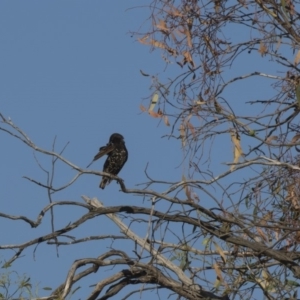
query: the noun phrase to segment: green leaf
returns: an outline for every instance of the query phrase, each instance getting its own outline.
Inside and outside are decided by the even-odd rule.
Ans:
[[[210,238],[205,238],[202,242],[202,244],[206,246],[209,242],[210,240]]]
[[[3,266],[2,268],[6,268],[4,269],[11,267],[11,264],[6,262]]]
[[[187,269],[190,263],[188,260],[188,255],[186,254],[187,255],[182,255],[182,258],[180,262],[180,266],[179,267],[184,271]]]
[[[249,202],[250,198],[248,194],[245,198],[245,205],[248,210],[249,208]]]
[[[253,211],[254,221],[256,221],[257,217],[257,215],[259,207],[256,205]]]
[[[285,284],[288,286],[293,287],[299,287],[300,285],[298,282],[291,280],[287,280]]]
[[[249,135],[254,137],[256,134],[255,130],[250,130],[249,133]]]
[[[285,0],[281,0],[282,10],[286,16],[287,18],[288,14],[287,16],[286,4],[286,1]]]

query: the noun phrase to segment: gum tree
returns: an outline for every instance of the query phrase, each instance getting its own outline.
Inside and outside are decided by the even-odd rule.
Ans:
[[[299,74],[300,6],[298,1],[152,1],[148,6],[149,18],[142,28],[133,34],[140,43],[160,53],[164,72],[150,75],[146,70],[141,70],[141,75],[149,79],[153,93],[140,106],[146,117],[151,117],[170,129],[166,138],[180,140],[178,151],[183,151],[185,171],[180,181],[172,182],[166,178],[162,181],[148,176],[148,181],[140,188],[127,187],[121,178],[106,174],[119,183],[121,192],[147,199],[151,205],[106,207],[97,199],[83,196],[85,203],[70,201],[51,201],[35,219],[1,213],[1,217],[27,222],[33,227],[38,227],[45,214],[50,214],[54,207],[67,205],[82,207],[82,215],[75,221],[42,237],[16,245],[1,245],[0,249],[15,249],[16,253],[8,263],[13,263],[26,248],[41,243],[64,244],[60,239],[92,218],[108,218],[119,227],[121,234],[112,238],[131,241],[132,252],[126,253],[122,248],[109,250],[94,258],[79,257],[66,274],[66,280],[44,299],[64,299],[70,294],[74,285],[83,279],[108,267],[115,266],[115,272],[97,283],[86,299],[107,299],[117,295],[126,287],[131,287],[124,300],[139,292],[155,291],[159,296],[162,289],[175,299],[292,299],[296,299],[300,276],[299,233],[299,139],[300,79]],[[79,177],[88,174],[101,175],[105,173],[86,170],[65,159],[63,153],[42,149],[11,121],[1,114],[1,130],[24,142],[26,146],[53,158],[53,171],[58,160],[77,171],[77,175],[67,184],[59,187],[53,186],[51,180],[45,183],[29,177],[32,182],[44,187],[49,193],[68,189]],[[132,228],[135,223],[148,224],[145,234],[142,238]],[[87,242],[88,236],[80,240],[75,238],[72,243]],[[99,243],[111,236],[98,236]],[[164,203],[168,209],[161,211],[159,203]]]

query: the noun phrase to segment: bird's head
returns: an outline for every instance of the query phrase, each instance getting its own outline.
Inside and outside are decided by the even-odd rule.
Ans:
[[[109,141],[111,143],[116,144],[125,143],[124,141],[124,137],[120,134],[119,133],[115,133],[111,135]]]

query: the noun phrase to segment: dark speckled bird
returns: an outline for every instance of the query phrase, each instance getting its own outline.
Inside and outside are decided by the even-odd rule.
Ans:
[[[113,175],[117,175],[120,171],[126,162],[128,158],[128,152],[125,145],[124,138],[121,134],[115,133],[110,136],[109,142],[106,146],[100,147],[99,152],[95,156],[93,160],[87,167],[87,168],[96,160],[107,154],[108,156],[104,164],[103,172],[109,173]],[[110,183],[111,179],[104,175],[101,181],[99,187],[103,189]]]

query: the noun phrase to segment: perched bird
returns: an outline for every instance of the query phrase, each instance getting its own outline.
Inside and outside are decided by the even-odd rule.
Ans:
[[[125,145],[124,138],[121,134],[115,133],[110,136],[109,142],[106,146],[100,147],[99,152],[95,156],[93,160],[87,167],[87,168],[96,160],[107,154],[108,156],[104,164],[103,172],[109,173],[113,175],[117,175],[120,171],[124,165],[128,158],[128,152]],[[99,187],[103,189],[110,183],[111,179],[104,175],[101,181]]]

